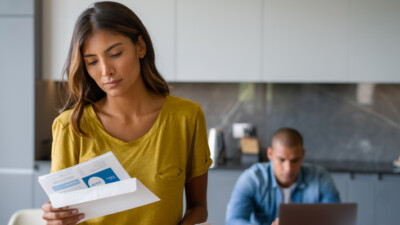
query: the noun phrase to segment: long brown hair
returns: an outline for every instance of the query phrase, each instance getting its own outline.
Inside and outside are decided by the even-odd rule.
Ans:
[[[84,108],[86,105],[94,103],[106,96],[106,94],[89,75],[85,66],[82,55],[82,46],[87,37],[95,31],[102,29],[117,32],[130,38],[135,45],[138,41],[138,37],[141,35],[146,45],[146,55],[140,60],[141,72],[142,78],[147,89],[157,94],[167,95],[170,91],[167,83],[158,71],[155,65],[155,55],[151,39],[144,25],[135,13],[127,7],[119,3],[106,1],[94,3],[93,7],[86,9],[79,17],[75,25],[68,55],[63,73],[67,77],[68,83],[68,94],[66,102],[60,112],[72,109],[70,117],[70,123],[74,132],[82,136],[87,136],[80,127],[80,121],[82,117]]]

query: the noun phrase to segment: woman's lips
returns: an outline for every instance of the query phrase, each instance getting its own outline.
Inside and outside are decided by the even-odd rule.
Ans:
[[[104,86],[108,88],[113,88],[117,86],[122,80],[121,78],[120,80],[116,80],[104,83]]]

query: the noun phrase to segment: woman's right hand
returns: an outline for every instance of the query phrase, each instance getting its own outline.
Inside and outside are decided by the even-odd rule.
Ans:
[[[51,202],[47,202],[42,205],[43,214],[42,218],[45,220],[47,225],[73,225],[77,224],[80,220],[84,218],[84,214],[80,214],[78,210],[76,209],[69,209],[69,207],[68,206],[60,208],[53,208],[51,204]]]

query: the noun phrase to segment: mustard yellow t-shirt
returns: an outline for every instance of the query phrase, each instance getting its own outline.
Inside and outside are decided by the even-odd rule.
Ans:
[[[196,177],[206,173],[212,162],[209,151],[207,139],[207,133],[204,115],[200,105],[185,99],[167,95],[166,99],[159,114],[152,128],[142,137],[131,142],[125,142],[113,137],[106,132],[94,111],[91,104],[85,107],[81,123],[82,130],[92,138],[90,139],[76,135],[69,124],[70,111],[66,111],[57,117],[53,123],[52,172],[58,171],[98,156],[111,150],[131,177],[136,177],[148,188],[160,198],[158,202],[118,213],[92,219],[86,221],[81,224],[115,224],[122,225],[126,224],[155,225],[175,225],[179,223],[182,217],[183,209],[183,192],[185,183]]]

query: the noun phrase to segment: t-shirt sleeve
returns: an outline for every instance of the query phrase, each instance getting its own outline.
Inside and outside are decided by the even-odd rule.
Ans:
[[[52,144],[51,165],[51,172],[55,172],[72,166],[78,164],[78,152],[74,142],[71,135],[72,131],[70,125],[64,125],[58,118],[53,122],[52,129],[53,140]]]
[[[208,170],[212,163],[212,159],[210,157],[210,153],[208,144],[206,123],[204,113],[199,105],[195,119],[194,131],[193,133],[190,152],[189,153],[188,166],[187,171],[186,182],[188,182],[193,178],[205,174]]]

